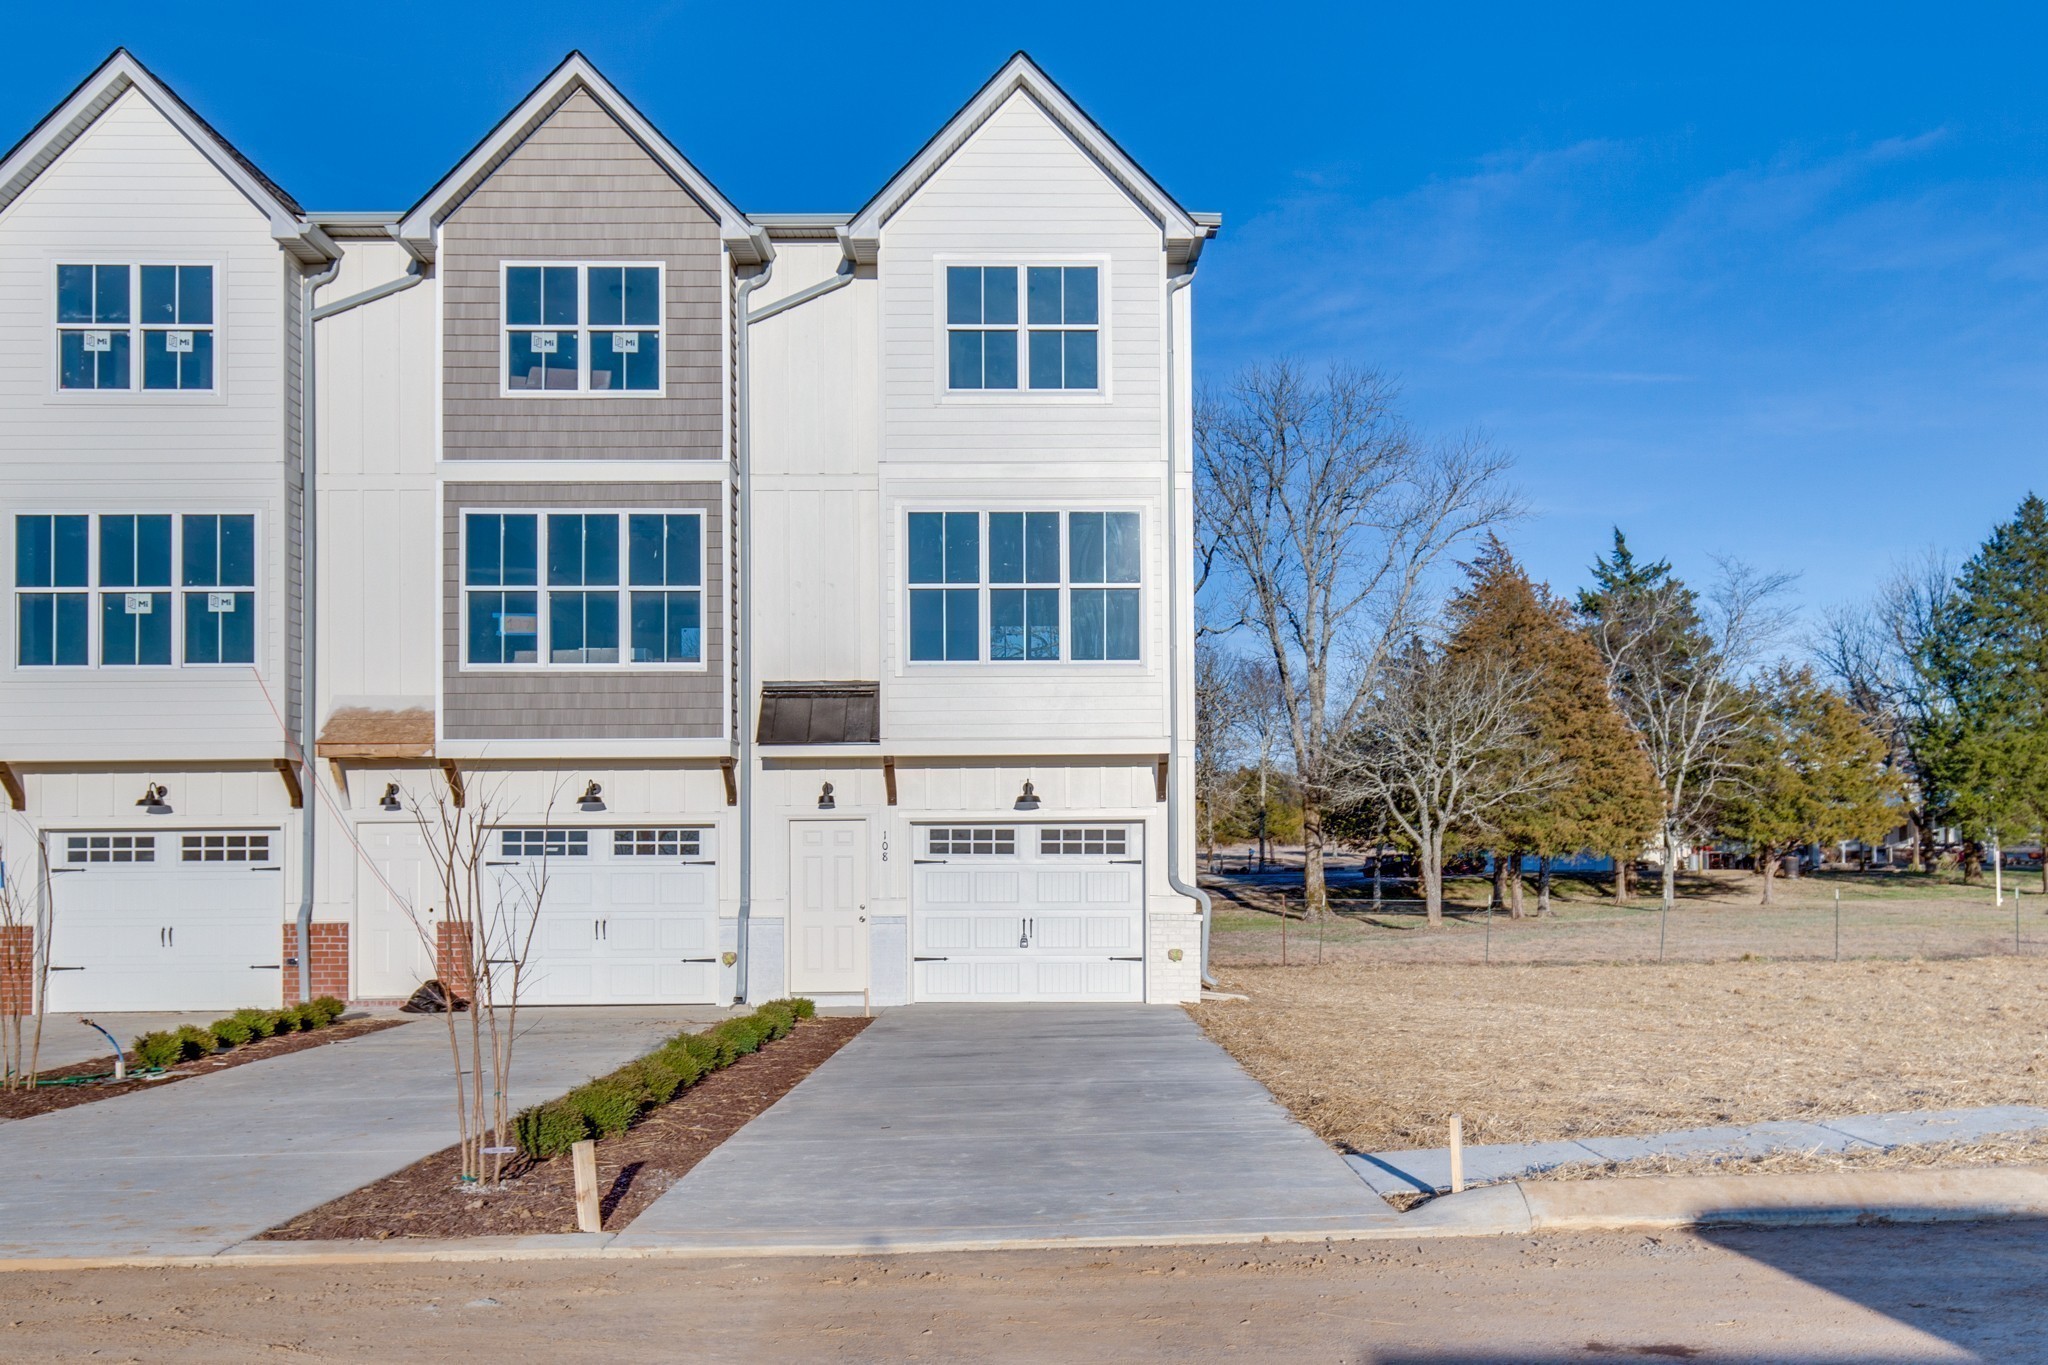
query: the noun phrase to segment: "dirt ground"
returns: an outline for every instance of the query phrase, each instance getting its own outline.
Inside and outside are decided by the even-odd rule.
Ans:
[[[831,1017],[802,1020],[792,1033],[681,1090],[670,1102],[642,1114],[626,1132],[597,1140],[595,1150],[603,1230],[618,1232],[728,1137],[783,1096],[872,1022],[865,1018]],[[457,1149],[451,1147],[268,1230],[260,1240],[295,1241],[342,1239],[435,1238],[577,1232],[572,1162],[567,1155],[536,1162],[515,1158],[504,1179],[493,1187],[464,1191],[460,1186],[461,1163]]]
[[[1809,1361],[2039,1360],[2048,1355],[2048,1242],[2038,1224],[2006,1224],[1459,1239],[1430,1242],[970,1254],[890,1258],[526,1263],[20,1273],[0,1277],[0,1359],[147,1362],[525,1360],[633,1362],[1004,1361],[1303,1361],[1374,1365],[1628,1360]]]
[[[1298,877],[1203,877],[1216,898],[1213,959],[1224,964],[1327,962],[1524,962],[1709,961],[1755,957],[1822,960],[1867,957],[1973,957],[1997,954],[2048,957],[2048,896],[2040,895],[2038,874],[2009,878],[2005,905],[1995,905],[1989,884],[1966,886],[1951,876],[1832,873],[1778,882],[1774,906],[1759,906],[1760,879],[1747,872],[1690,873],[1680,879],[1677,909],[1662,915],[1654,883],[1624,906],[1614,903],[1605,880],[1557,879],[1551,917],[1535,918],[1534,885],[1525,886],[1525,919],[1485,911],[1489,882],[1477,877],[1448,882],[1445,924],[1432,930],[1419,902],[1395,898],[1401,887],[1390,887],[1376,909],[1368,883],[1354,867],[1341,869],[1330,880],[1335,917],[1305,924],[1299,918],[1303,902]]]
[[[1322,967],[1217,966],[1222,985],[1251,999],[1200,1005],[1194,1012],[1208,1031],[1313,1130],[1338,1147],[1365,1152],[1443,1146],[1451,1114],[1462,1114],[1467,1142],[1488,1143],[1650,1133],[1703,1125],[1990,1104],[2048,1104],[2048,974],[2038,962],[2006,957],[1930,962],[1744,962],[1546,966],[1328,962]]]

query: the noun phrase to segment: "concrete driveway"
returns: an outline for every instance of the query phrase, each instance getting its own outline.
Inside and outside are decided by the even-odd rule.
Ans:
[[[1023,1239],[1102,1239],[1338,1232],[1388,1224],[1398,1217],[1333,1152],[1292,1118],[1179,1008],[1116,1006],[917,1006],[888,1012],[797,1088],[707,1158],[620,1234],[618,1247],[676,1245],[746,1248],[897,1248],[988,1245]]]
[[[453,1143],[450,1050],[442,1020],[424,1017],[389,1030],[0,1126],[0,1257],[214,1253]],[[523,1010],[515,1063],[515,1108],[548,1098],[640,1054],[666,1035],[725,1016],[725,1011],[682,1008],[553,1009]]]

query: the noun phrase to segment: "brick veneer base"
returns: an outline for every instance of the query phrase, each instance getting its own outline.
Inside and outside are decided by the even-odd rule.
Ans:
[[[436,922],[436,965],[438,978],[457,1000],[467,1002],[471,997],[470,953],[466,941],[469,926],[465,923],[452,923],[444,920]]]
[[[309,926],[311,947],[311,992],[314,997],[329,996],[344,1000],[349,999],[349,925],[345,922],[315,922]],[[298,956],[297,925],[285,924],[282,931],[283,999],[287,1004],[299,999],[299,969],[294,960]]]
[[[28,925],[0,926],[0,1015],[24,1015],[31,1012],[33,1003],[33,928]]]

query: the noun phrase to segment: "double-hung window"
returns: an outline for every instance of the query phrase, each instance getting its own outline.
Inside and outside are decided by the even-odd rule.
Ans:
[[[17,666],[121,667],[255,663],[256,583],[256,518],[250,514],[22,514],[15,517]]]
[[[215,385],[215,271],[211,265],[58,264],[56,283],[59,387],[66,390],[211,391]]]
[[[465,662],[470,665],[566,666],[697,665],[703,664],[703,518],[700,512],[465,512],[464,517]]]
[[[1140,516],[1135,512],[1002,511],[985,513],[916,511],[908,514],[909,659],[913,662],[1136,662],[1142,656]]]
[[[1034,391],[1100,391],[1100,267],[1050,265],[946,266],[947,387],[954,391],[1017,390],[1022,385]]]
[[[662,388],[663,268],[655,264],[506,264],[503,269],[502,294],[505,335],[505,388],[509,393],[657,394]]]

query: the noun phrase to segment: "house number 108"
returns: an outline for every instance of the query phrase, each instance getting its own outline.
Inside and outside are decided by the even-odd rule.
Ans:
[[[889,857],[889,837],[886,831],[880,835],[880,859],[884,862],[888,861]]]

